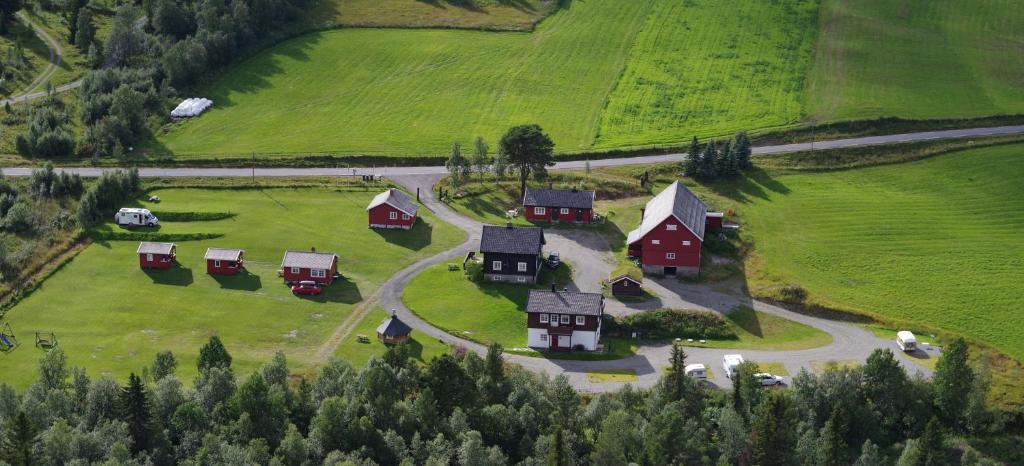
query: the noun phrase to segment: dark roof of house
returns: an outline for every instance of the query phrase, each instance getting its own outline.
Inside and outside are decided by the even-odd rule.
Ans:
[[[603,295],[598,293],[591,293],[563,291],[530,290],[526,309],[526,313],[550,313],[600,316],[603,312]]]
[[[173,253],[176,246],[174,243],[152,242],[141,242],[136,252],[139,254],[152,254],[169,255]]]
[[[410,197],[400,190],[393,188],[376,195],[367,208],[368,211],[383,204],[387,204],[411,216],[417,214],[417,207]]]
[[[406,336],[410,334],[413,329],[403,322],[393,313],[392,316],[387,318],[378,326],[377,331],[378,334],[389,337]]]
[[[622,281],[628,280],[638,284],[642,284],[641,278],[634,277],[629,274],[622,274],[617,276],[610,279],[609,282],[613,284]]]
[[[286,251],[282,263],[281,267],[294,267],[312,269],[330,269],[337,255],[333,253],[326,253],[302,251]]]
[[[485,225],[483,227],[480,245],[480,251],[486,253],[529,254],[540,254],[545,241],[542,228],[532,227],[521,227]]]
[[[595,196],[595,191],[586,191],[574,189],[537,189],[527,188],[524,196],[523,203],[524,206],[535,206],[563,208],[592,209]]]
[[[679,181],[675,181],[668,187],[647,203],[643,215],[643,219],[639,228],[630,232],[627,236],[627,244],[631,244],[642,238],[669,217],[674,216],[688,229],[703,242],[704,237],[707,208],[705,204]]]

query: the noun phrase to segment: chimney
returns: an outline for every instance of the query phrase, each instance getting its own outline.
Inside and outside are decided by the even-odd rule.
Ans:
[[[506,227],[507,229],[511,229],[513,228],[513,224],[511,222],[507,222]]]
[[[645,207],[642,207],[641,210],[641,221],[643,220],[645,212]]]
[[[574,193],[577,193],[578,192],[578,188],[574,187],[570,190]]]
[[[310,248],[311,252],[316,253],[316,248],[314,247],[312,247]]]
[[[555,283],[552,283],[551,286],[551,291],[553,292],[557,292]]]

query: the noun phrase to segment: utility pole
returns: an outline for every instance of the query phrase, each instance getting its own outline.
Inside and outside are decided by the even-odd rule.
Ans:
[[[252,179],[252,184],[255,185],[255,154],[253,151],[252,156],[252,166],[251,164],[252,172],[251,171],[252,175],[251,181]]]
[[[814,148],[815,136],[816,122],[813,118],[811,121],[812,122],[811,133],[811,143],[810,150],[813,154]]]

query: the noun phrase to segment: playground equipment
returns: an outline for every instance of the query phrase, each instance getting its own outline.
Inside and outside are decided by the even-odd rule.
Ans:
[[[52,348],[57,346],[57,338],[53,332],[45,332],[35,331],[35,344],[37,347],[48,348]]]
[[[17,340],[9,322],[5,322],[2,328],[0,328],[0,350],[5,351],[9,351],[14,349],[18,345]]]

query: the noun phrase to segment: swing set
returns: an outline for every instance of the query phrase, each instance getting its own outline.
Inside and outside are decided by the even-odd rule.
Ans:
[[[6,352],[15,349],[18,345],[17,339],[9,322],[5,322],[1,328],[0,326],[0,351]]]

